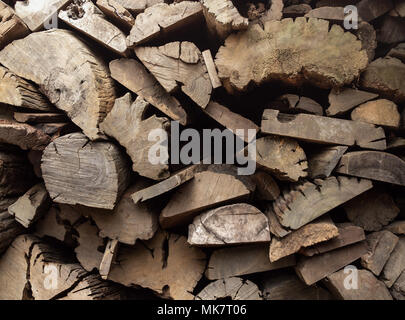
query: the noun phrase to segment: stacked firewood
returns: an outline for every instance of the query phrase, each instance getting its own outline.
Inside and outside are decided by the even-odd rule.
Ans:
[[[203,0],[199,1],[129,0],[2,0],[0,10],[0,299],[260,299],[273,300],[296,299],[405,299],[405,0]],[[241,175],[236,165],[210,162],[175,163],[172,141],[161,146],[170,155],[168,163],[150,161],[150,151],[157,142],[148,136],[154,129],[172,136],[175,124],[181,129],[257,130],[256,140],[245,137],[240,150],[233,149],[236,156],[254,150],[257,171],[250,175]]]

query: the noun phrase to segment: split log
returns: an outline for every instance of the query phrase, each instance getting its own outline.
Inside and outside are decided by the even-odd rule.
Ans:
[[[48,210],[50,203],[50,199],[47,191],[43,183],[39,183],[31,188],[13,204],[9,206],[8,211],[10,215],[14,216],[15,220],[26,228],[28,228],[37,220]]]
[[[113,209],[117,201],[128,185],[130,176],[128,171],[126,159],[118,147],[108,142],[91,142],[82,133],[72,133],[56,139],[44,150],[41,168],[46,187],[53,201],[59,203],[74,204],[80,204],[92,207],[108,209]]]
[[[398,242],[385,265],[381,275],[381,278],[387,286],[387,287],[391,288],[392,286],[397,280],[405,270],[405,237],[400,237]]]
[[[6,211],[4,211],[0,213],[0,256],[8,247],[13,241],[16,237],[24,232],[24,228],[14,220],[14,218]]]
[[[15,11],[17,15],[21,18],[28,27],[33,32],[42,30],[44,28],[44,24],[48,22],[52,16],[56,15],[58,11],[67,5],[72,0],[49,0],[45,1],[39,0],[28,0],[24,1],[16,1],[15,7]]]
[[[389,231],[397,235],[405,235],[405,221],[395,221],[393,222],[384,228],[384,229]]]
[[[24,123],[52,123],[65,122],[69,121],[67,117],[63,114],[59,113],[31,113],[15,112],[14,114],[14,118],[17,122]]]
[[[268,252],[268,245],[250,245],[248,246],[244,246],[220,249],[214,251],[211,255],[205,275],[210,280],[224,279],[231,277],[238,276],[290,267],[295,265],[295,259],[293,255],[285,258],[273,263],[269,261]]]
[[[399,59],[400,60],[404,63],[405,61],[405,44],[403,43],[399,44],[395,47],[396,48],[391,49],[387,55],[387,56]]]
[[[152,130],[159,130],[166,131],[169,136],[170,121],[165,117],[157,117],[154,115],[145,120],[145,113],[150,105],[146,101],[139,97],[134,102],[129,92],[126,95],[116,100],[113,108],[100,125],[100,128],[105,134],[114,138],[125,148],[132,161],[132,167],[133,171],[137,172],[142,176],[155,180],[161,180],[170,176],[169,168],[168,164],[163,164],[159,163],[155,164],[150,162],[149,152],[151,148],[156,142],[149,140],[149,135]],[[168,141],[166,146],[162,146],[169,155],[168,145]]]
[[[405,300],[405,272],[402,272],[401,276],[400,276],[391,288],[390,291],[391,295],[397,300]]]
[[[0,120],[0,143],[5,143],[15,145],[24,150],[43,150],[47,146],[50,141],[50,137],[42,132],[27,124],[21,123],[5,120]]]
[[[0,50],[10,43],[15,40],[23,37],[29,34],[29,30],[23,21],[17,16],[12,8],[2,1],[0,1]]]
[[[296,230],[336,207],[346,202],[360,194],[372,188],[372,184],[370,180],[342,177],[332,177],[323,180],[317,179],[312,182],[308,181],[298,184],[292,186],[290,190],[285,190],[281,196],[273,203],[273,209],[282,226]]]
[[[101,11],[112,21],[126,31],[131,29],[135,23],[135,19],[129,11],[125,8],[116,0],[97,0],[96,4]]]
[[[19,199],[15,197],[5,197],[0,198],[0,212],[7,211],[8,207],[16,201]]]
[[[404,36],[405,28],[405,23],[402,18],[399,17],[385,16],[382,21],[379,28],[377,36],[378,41],[385,44],[395,44],[399,42],[405,41],[405,34]]]
[[[111,266],[115,259],[118,251],[118,244],[119,244],[118,240],[109,240],[104,253],[99,269],[99,272],[103,280],[107,280],[109,272],[110,272]]]
[[[390,232],[385,230],[381,231],[372,233],[367,236],[367,243],[369,250],[361,259],[361,263],[363,267],[371,271],[374,275],[379,276],[388,260],[391,254],[398,242],[399,238]]]
[[[80,127],[87,136],[93,140],[100,137],[98,126],[113,106],[115,95],[114,84],[105,65],[97,58],[93,54],[85,44],[68,31],[57,29],[45,32],[34,33],[23,39],[14,41],[12,45],[7,47],[0,52],[0,63],[19,76],[39,84],[53,105],[66,112],[73,122]],[[69,48],[62,51],[61,48]],[[48,48],[44,52],[43,48]]]
[[[338,236],[338,229],[330,218],[322,218],[314,222],[308,224],[295,231],[292,232],[285,237],[280,239],[273,237],[271,243],[269,253],[270,261],[274,263],[285,257],[298,252],[302,248],[311,246],[315,244],[329,240]]]
[[[400,17],[405,18],[405,3],[401,0],[394,0],[394,9],[395,11]]]
[[[195,300],[220,300],[224,299],[239,300],[262,300],[262,295],[260,291],[256,285],[252,282],[248,280],[244,280],[236,277],[231,277],[233,278],[222,279],[211,283],[203,289],[200,293],[196,295]]]
[[[337,165],[344,153],[347,151],[348,147],[344,146],[328,146],[322,148],[315,152],[311,153],[308,159],[308,176],[313,179],[320,178],[325,178],[329,177]]]
[[[384,99],[380,99],[363,104],[354,109],[351,114],[351,119],[357,121],[361,121],[377,125],[385,126],[393,128],[398,128],[400,124],[400,116],[397,105],[391,101]]]
[[[208,72],[199,49],[193,43],[186,41],[180,42],[179,41],[169,43],[159,47],[138,47],[134,49],[137,56],[146,67],[155,77],[167,92],[172,93],[180,89],[194,101],[200,107],[205,108],[209,102],[212,90],[212,87]]]
[[[335,23],[343,23],[345,16],[344,8],[342,7],[333,7],[323,6],[312,10],[305,14],[305,17],[310,18],[314,18],[328,20]]]
[[[216,89],[222,86],[222,84],[218,76],[216,67],[210,50],[206,50],[202,52],[202,55],[210,78],[213,89]]]
[[[117,27],[108,21],[100,9],[90,0],[75,0],[64,10],[60,11],[58,17],[68,25],[78,31],[89,37],[108,49],[122,56],[128,56],[128,51],[126,43],[126,35]]]
[[[358,288],[345,288],[346,280],[349,276],[343,269],[339,271],[334,273],[327,277],[324,282],[326,286],[329,290],[333,294],[335,298],[343,300],[394,300],[383,282],[378,280],[372,273],[367,270],[358,270]]]
[[[347,215],[347,218],[356,225],[361,227],[366,231],[378,231],[395,219],[400,210],[396,205],[392,197],[381,189],[372,189],[346,203],[343,207]]]
[[[252,178],[256,185],[256,189],[255,196],[260,200],[272,201],[278,198],[280,194],[280,190],[277,184],[270,174],[267,173],[263,171],[256,171]]]
[[[113,264],[107,279],[128,286],[140,286],[145,288],[149,288],[168,298],[179,299],[194,299],[191,293],[203,274],[206,264],[206,258],[204,253],[199,249],[188,245],[185,237],[173,234],[169,234],[159,231],[152,239],[143,243],[138,243],[131,247],[120,247],[117,257],[117,265]],[[181,277],[178,276],[181,270]]]
[[[295,270],[298,275],[307,285],[311,285],[346,266],[363,256],[367,251],[367,246],[364,241],[355,244],[311,257],[304,257],[299,260],[295,269]]]
[[[293,113],[306,113],[319,115],[323,116],[323,110],[322,106],[315,101],[309,98],[300,96],[293,94],[286,94],[281,96],[274,102],[269,106],[270,109],[274,109],[278,110],[282,112]]]
[[[295,140],[287,138],[274,136],[267,136],[256,140],[256,162],[262,169],[268,171],[280,180],[296,181],[307,176],[308,165],[306,155],[304,151]]]
[[[312,8],[309,4],[303,3],[299,3],[301,4],[296,4],[288,6],[289,7],[284,7],[283,12],[283,16],[286,18],[296,18],[302,16],[303,16],[312,10]]]
[[[153,237],[158,228],[158,212],[153,203],[145,203],[135,204],[132,200],[131,195],[138,190],[143,188],[148,185],[146,181],[138,179],[136,183],[127,189],[120,199],[113,211],[104,210],[84,207],[79,209],[83,216],[87,216],[92,218],[100,230],[99,235],[104,238],[116,239],[120,242],[130,245],[134,245],[138,239],[143,240],[148,240]]]
[[[272,204],[269,204],[265,212],[269,222],[269,227],[270,233],[280,238],[284,237],[292,232],[290,231],[292,230],[288,230],[281,225],[277,216],[273,209]]]
[[[217,166],[213,165],[206,171],[196,173],[193,179],[179,187],[160,214],[160,223],[163,228],[170,228],[175,226],[190,223],[199,212],[223,205],[233,202],[240,202],[248,199],[256,187],[253,182],[247,177],[237,175],[235,170],[226,166]]]
[[[170,4],[160,3],[146,9],[144,13],[139,14],[136,18],[135,23],[127,39],[127,43],[131,47],[137,46],[151,40],[161,37],[165,37],[169,34],[188,27],[192,24],[197,22],[202,18],[203,12],[201,4],[197,2],[187,1],[181,1],[183,2]]]
[[[203,10],[208,29],[208,30],[212,36],[220,39],[225,40],[229,34],[230,34],[234,31],[245,30],[248,26],[248,19],[240,15],[237,9],[234,5],[231,0],[203,0],[202,2]]]
[[[226,39],[225,45],[220,48],[215,61],[219,72],[219,76],[227,90],[231,92],[235,89],[244,91],[248,89],[250,82],[259,85],[271,80],[281,80],[296,85],[302,84],[303,80],[324,88],[329,88],[351,83],[367,65],[368,59],[366,51],[361,50],[361,42],[357,40],[355,36],[348,32],[344,32],[340,26],[333,25],[330,31],[328,21],[309,18],[308,22],[303,16],[295,20],[287,19],[280,21],[268,21],[264,23],[264,31],[258,24],[252,24],[247,31],[233,34]],[[348,67],[343,71],[339,66],[343,64]],[[316,28],[316,33],[312,32]]]
[[[329,101],[330,107],[326,110],[326,114],[329,116],[341,115],[349,111],[355,107],[370,100],[372,100],[378,97],[378,94],[368,92],[350,88],[345,88],[341,91],[335,90],[331,90],[329,97]]]
[[[283,273],[281,274],[277,274],[277,276],[271,277],[266,277],[262,284],[263,290],[263,295],[265,300],[331,300],[331,294],[327,291],[321,287],[316,285],[308,286],[297,277],[296,275],[287,273]]]
[[[353,176],[386,182],[404,186],[405,184],[405,161],[394,155],[388,153],[373,151],[358,151],[356,152],[351,152],[343,155],[336,169],[336,172]]]
[[[261,129],[252,121],[243,117],[237,113],[232,112],[232,111],[216,102],[212,101],[205,107],[204,112],[208,115],[226,128],[230,130],[235,134],[241,130],[243,130],[243,135],[244,141],[248,143],[251,142],[248,134],[248,130],[256,130],[257,133]]]
[[[208,211],[194,218],[193,223],[189,225],[188,236],[188,243],[192,245],[203,246],[219,246],[233,244],[242,244],[268,242],[270,241],[270,233],[267,218],[260,210],[253,206],[248,204],[241,203],[221,207]]]
[[[132,13],[132,14],[136,15],[145,11],[145,9],[146,9],[159,3],[163,3],[165,1],[163,0],[135,0],[137,1],[131,0],[114,0],[116,1],[126,9]]]
[[[377,40],[377,35],[375,30],[373,26],[369,23],[364,21],[360,21],[358,24],[358,29],[353,32],[362,43],[362,49],[366,51],[368,56],[369,62],[373,61],[375,57],[375,51],[378,45]]]
[[[149,74],[144,66],[138,62],[132,59],[121,59],[110,62],[110,69],[112,77],[117,81],[144,99],[152,105],[164,113],[172,119],[179,121],[182,125],[186,125],[187,121],[187,114],[176,99],[168,94],[164,89],[151,74]]]
[[[393,4],[392,0],[383,1],[375,0],[362,0],[356,5],[358,10],[359,15],[363,20],[368,22],[373,20],[383,15],[393,9]]]
[[[309,257],[327,252],[353,244],[362,241],[366,239],[366,237],[363,229],[350,223],[341,223],[336,225],[338,228],[338,236],[328,241],[321,243],[319,243],[313,246],[301,249],[299,252],[301,254]]]
[[[265,109],[263,115],[261,129],[263,133],[291,137],[314,143],[329,144],[335,144],[348,146],[352,146],[356,145],[365,148],[380,150],[384,150],[386,147],[385,134],[383,129],[374,125],[355,121],[331,118],[305,114],[292,115],[281,113],[277,110]]]
[[[378,93],[380,96],[385,97],[397,103],[401,103],[405,101],[405,64],[398,59],[391,57],[384,58],[380,58],[370,63],[366,70],[361,74],[360,84],[362,88]]]

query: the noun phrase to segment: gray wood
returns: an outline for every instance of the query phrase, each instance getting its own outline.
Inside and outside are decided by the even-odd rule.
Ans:
[[[216,89],[222,86],[222,84],[218,76],[215,64],[210,50],[206,50],[202,52],[202,55],[210,78],[213,89]]]
[[[107,280],[111,268],[111,264],[114,263],[114,258],[115,260],[118,250],[119,246],[119,242],[115,239],[116,240],[109,240],[106,247],[101,263],[99,268],[99,272],[103,280]]]
[[[24,228],[19,224],[15,221],[15,219],[6,211],[4,211],[0,213],[0,255],[4,252],[13,241],[16,237],[24,232]]]
[[[280,190],[279,187],[276,182],[272,177],[271,175],[266,172],[262,171],[255,171],[257,172],[253,175],[253,179],[256,184],[256,190],[255,195],[258,199],[263,200],[272,201],[278,198],[280,194]]]
[[[363,103],[378,97],[378,94],[373,93],[350,88],[339,89],[341,90],[334,89],[330,91],[329,98],[329,106],[325,113],[329,116],[340,115],[345,113],[349,111],[355,107]]]
[[[283,112],[292,113],[306,113],[320,115],[322,116],[324,112],[322,106],[312,99],[305,97],[300,96],[293,94],[284,94],[275,101],[270,104],[269,108],[279,110]]]
[[[318,178],[325,178],[329,177],[337,165],[341,158],[348,148],[347,146],[326,146],[315,152],[310,153],[308,160],[308,176],[313,179]]]
[[[381,278],[387,286],[387,287],[391,288],[392,286],[397,280],[405,270],[405,237],[400,237],[398,242],[385,265],[381,275]]]

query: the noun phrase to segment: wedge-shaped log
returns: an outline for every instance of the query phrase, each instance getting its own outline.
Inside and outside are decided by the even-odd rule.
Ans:
[[[185,237],[173,234],[167,234],[160,230],[152,239],[143,243],[138,243],[130,247],[121,247],[117,256],[117,261],[121,261],[119,265],[112,265],[108,278],[109,280],[120,283],[126,286],[141,286],[145,288],[149,288],[168,298],[187,300],[193,299],[192,291],[202,276],[206,265],[206,258],[204,253],[200,249],[191,247],[188,245]],[[181,271],[181,277],[179,277],[179,271]]]
[[[403,220],[401,221],[395,221],[387,226],[386,225],[385,230],[387,230],[397,235],[405,235],[405,221]]]
[[[108,209],[113,209],[119,198],[129,184],[130,176],[128,171],[127,162],[125,157],[117,146],[108,142],[91,142],[82,133],[72,133],[56,139],[44,150],[41,168],[46,187],[53,201],[59,203],[74,204],[80,204],[92,207]]]
[[[179,3],[168,4],[164,3],[158,4],[146,9],[144,13],[139,14],[136,18],[135,23],[127,39],[128,45],[132,47],[160,37],[164,37],[171,33],[175,32],[184,28],[188,28],[190,24],[197,22],[202,18],[203,14],[201,3],[189,1],[183,1]]]
[[[247,245],[245,246],[241,246],[230,248],[219,249],[214,251],[211,255],[205,275],[210,280],[214,280],[228,278],[234,276],[238,276],[290,267],[295,265],[295,259],[293,255],[285,258],[273,263],[269,262],[268,251],[268,245]]]
[[[32,81],[39,85],[53,104],[60,109],[66,112],[73,122],[80,127],[87,136],[92,140],[100,137],[98,125],[113,106],[115,97],[114,84],[104,63],[92,54],[87,46],[70,32],[65,30],[55,29],[50,31],[34,33],[23,39],[15,41],[0,52],[0,63],[19,76]],[[60,48],[68,48],[63,50]]]
[[[180,42],[172,42],[160,47],[138,47],[134,49],[137,56],[146,67],[155,77],[167,92],[172,93],[181,88],[181,90],[193,100],[200,107],[205,108],[209,102],[212,90],[212,85],[201,53],[194,43],[186,41]]]
[[[191,245],[204,246],[220,246],[232,244],[261,243],[270,241],[270,234],[267,217],[261,211],[252,205],[241,203],[220,207],[206,212],[194,218],[193,223],[189,226],[188,237],[188,241]]]
[[[222,40],[226,39],[227,36],[234,31],[244,30],[247,29],[249,23],[248,19],[240,15],[237,9],[234,5],[231,0],[204,0],[200,3],[202,3],[205,17],[207,25],[209,31],[212,36],[217,37]]]
[[[393,128],[398,128],[400,124],[400,116],[397,105],[391,101],[384,99],[379,99],[379,100],[368,102],[359,106],[352,111],[351,116],[351,120],[361,121],[374,124],[376,125],[385,126]]]
[[[222,279],[211,283],[207,286],[199,293],[196,295],[195,300],[214,300],[221,299],[242,300],[262,300],[260,291],[256,284],[248,280],[244,280],[241,278],[235,277],[230,278]]]
[[[345,154],[342,158],[336,169],[336,172],[353,176],[386,182],[404,186],[405,184],[405,161],[394,155],[388,153],[372,151],[358,151]]]
[[[355,121],[331,118],[305,114],[292,115],[281,113],[276,110],[266,109],[263,114],[261,129],[263,133],[291,137],[314,143],[329,144],[336,144],[348,146],[361,146],[359,147],[379,150],[384,150],[386,146],[385,134],[383,129],[371,124]]]
[[[162,211],[160,218],[160,223],[163,228],[169,228],[178,225],[185,224],[191,221],[199,212],[231,202],[239,202],[248,199],[255,188],[254,183],[247,177],[237,175],[235,170],[222,166],[211,166],[209,170],[196,173],[193,179],[179,187],[173,195],[166,206]]]
[[[398,242],[385,265],[381,275],[381,280],[383,280],[387,287],[391,288],[392,286],[397,280],[405,270],[405,237],[400,237]]]
[[[345,113],[349,111],[355,107],[370,100],[377,98],[378,94],[373,93],[365,91],[358,90],[350,88],[345,88],[342,90],[331,90],[329,97],[329,106],[325,113],[329,116],[340,115]]]
[[[0,1],[0,50],[13,41],[17,39],[21,38],[25,36],[29,33],[29,30],[23,21],[17,16],[12,8],[2,1]]]
[[[110,271],[112,263],[113,263],[118,251],[119,246],[119,242],[115,239],[116,240],[109,240],[109,242],[108,242],[99,268],[99,272],[103,280],[107,280],[108,279],[108,275]]]
[[[328,146],[320,149],[311,153],[308,159],[308,176],[313,179],[318,178],[325,178],[329,177],[337,165],[344,153],[347,151],[348,147],[344,146]]]
[[[405,293],[404,295],[405,289],[405,272],[402,272],[401,276],[399,277],[392,287],[391,286],[390,292],[393,297],[398,300],[405,300]]]
[[[14,112],[14,118],[17,122],[24,123],[38,124],[39,123],[43,124],[44,123],[49,123],[53,124],[58,123],[65,123],[70,120],[63,114],[61,113],[30,113],[18,112]]]
[[[25,229],[19,224],[15,221],[15,219],[7,212],[9,211],[4,211],[0,213],[0,255],[4,252],[17,236],[23,233]]]
[[[245,91],[251,83],[259,85],[271,80],[279,80],[296,85],[306,81],[321,87],[328,88],[349,84],[358,77],[361,71],[367,67],[368,59],[366,51],[361,49],[361,42],[352,34],[343,30],[340,26],[333,25],[329,31],[329,22],[324,20],[300,17],[295,20],[291,19],[284,19],[280,21],[265,21],[263,30],[259,24],[251,24],[246,31],[230,35],[217,53],[215,62],[217,66],[219,75],[226,89],[231,92],[235,89]],[[340,67],[343,63],[347,67],[343,71]]]
[[[345,279],[347,279],[348,275],[343,269],[328,276],[324,281],[326,286],[333,294],[335,298],[343,300],[393,300],[393,299],[387,288],[384,283],[376,278],[372,273],[367,270],[358,270],[358,280],[358,289],[348,288],[345,287]]]
[[[280,189],[278,185],[271,175],[264,171],[256,171],[256,172],[253,176],[253,181],[254,181],[256,185],[256,189],[255,196],[260,200],[272,201],[278,198],[280,194]]]
[[[24,150],[43,150],[47,146],[50,141],[50,137],[46,134],[39,130],[29,125],[28,124],[5,120],[0,120],[0,143],[5,143],[15,145],[19,147]]]
[[[301,183],[292,186],[290,190],[285,190],[282,194],[273,204],[273,209],[282,226],[296,230],[336,207],[346,202],[360,194],[372,188],[371,180],[351,178],[339,176],[340,177],[330,177],[323,180],[317,179],[312,182],[308,181]]]
[[[99,43],[108,49],[122,56],[127,56],[128,52],[126,42],[126,35],[117,27],[108,21],[100,9],[90,0],[75,0],[64,10],[60,11],[58,17],[68,25]]]
[[[168,132],[170,125],[169,120],[165,117],[157,117],[154,115],[145,119],[145,113],[150,105],[146,101],[139,97],[134,102],[129,92],[126,95],[116,100],[113,108],[100,125],[100,128],[105,134],[114,138],[125,148],[133,163],[132,167],[133,171],[137,172],[142,176],[157,180],[161,180],[167,178],[170,174],[168,164],[152,163],[149,158],[149,151],[156,142],[148,139],[149,135],[152,130],[160,130]],[[161,146],[166,149],[167,154],[169,154],[168,147]]]
[[[146,69],[142,64],[132,59],[121,59],[110,62],[110,70],[113,78],[124,86],[144,99],[148,102],[171,118],[171,119],[179,121],[182,125],[186,125],[187,121],[187,114],[176,99],[167,93],[164,89],[150,73]]]

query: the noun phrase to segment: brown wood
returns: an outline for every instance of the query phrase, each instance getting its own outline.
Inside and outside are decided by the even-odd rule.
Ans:
[[[340,160],[344,153],[347,151],[348,147],[344,146],[326,146],[328,147],[323,147],[318,150],[313,152],[309,154],[308,161],[308,176],[313,179],[318,178],[326,178],[330,176]]]
[[[399,277],[392,287],[391,286],[390,292],[393,297],[398,300],[405,300],[405,293],[404,295],[405,289],[405,272],[402,272],[401,276]]]
[[[358,29],[354,32],[355,34],[362,43],[362,49],[366,51],[368,56],[369,62],[373,61],[375,57],[375,51],[378,45],[377,40],[377,35],[376,31],[373,26],[369,23],[364,21],[359,21],[358,25]]]
[[[320,115],[322,116],[324,112],[322,106],[312,99],[305,97],[300,96],[293,94],[286,94],[281,96],[275,101],[270,104],[269,108],[279,110],[283,112],[292,113],[306,113]]]
[[[272,177],[271,175],[266,172],[262,171],[256,171],[256,172],[253,176],[253,181],[255,182],[256,186],[256,190],[255,195],[259,200],[263,200],[272,201],[278,198],[280,194],[280,190],[276,182]]]
[[[386,146],[385,134],[383,129],[371,124],[355,121],[310,115],[306,114],[292,115],[281,113],[277,110],[266,109],[263,114],[261,126],[262,132],[266,134],[285,136],[302,140],[314,143],[329,144],[351,146],[358,146],[364,148],[379,150],[384,150]]]
[[[296,4],[285,7],[284,6],[283,12],[283,16],[286,18],[295,18],[300,16],[304,16],[307,13],[312,10],[312,8],[309,4],[303,3],[299,3],[301,4]]]
[[[405,185],[405,162],[400,158],[394,155],[388,153],[373,151],[357,151],[345,154],[341,159],[336,169],[336,172],[353,176],[391,183],[399,185]]]
[[[0,143],[5,143],[15,145],[24,150],[43,150],[47,145],[50,141],[50,137],[41,131],[36,129],[28,124],[5,120],[0,120]]]
[[[202,52],[202,55],[210,78],[213,89],[216,89],[222,86],[222,84],[218,76],[216,67],[210,50],[206,50]]]
[[[135,60],[131,59],[121,59],[110,62],[110,66],[111,76],[117,81],[144,99],[148,102],[171,118],[171,119],[179,121],[182,125],[186,125],[187,121],[187,114],[176,99],[168,94],[164,89],[151,74],[149,74],[144,66]]]
[[[405,237],[400,237],[398,242],[385,265],[381,275],[381,280],[383,280],[387,287],[391,288],[393,285],[405,270]]]
[[[317,8],[313,9],[307,13],[306,12],[305,17],[312,18],[316,18],[321,19],[328,20],[332,22],[342,23],[344,20],[345,16],[343,7],[333,7],[324,6]]]
[[[107,280],[111,268],[111,264],[114,263],[118,250],[119,244],[118,240],[109,240],[106,247],[101,263],[100,262],[99,272],[103,280]]]
[[[117,25],[121,27],[126,31],[131,29],[135,23],[135,19],[129,11],[121,5],[118,1],[114,0],[97,0],[96,4],[101,11],[113,22]]]
[[[377,125],[385,126],[393,128],[398,128],[400,124],[400,116],[397,105],[391,101],[383,99],[368,102],[357,107],[352,111],[351,115],[351,119],[357,121],[361,121]]]
[[[10,43],[15,40],[23,37],[29,34],[29,30],[23,21],[17,16],[12,8],[2,1],[0,1],[0,50]]]
[[[68,119],[64,114],[58,113],[31,113],[15,112],[14,115],[14,119],[19,122],[26,123],[56,123],[60,122],[65,123],[69,120]]]
[[[390,224],[384,228],[384,229],[389,231],[397,235],[405,235],[405,221],[401,220],[403,221],[395,221]]]
[[[357,5],[357,7],[359,15],[363,20],[368,22],[373,20],[388,12],[392,9],[393,9],[393,2],[390,0],[385,1],[373,0],[361,0]]]
[[[24,232],[24,228],[14,220],[14,218],[6,211],[4,211],[0,213],[0,255],[4,252],[13,241],[16,237]]]
[[[115,0],[122,6],[133,14],[136,15],[145,11],[145,9],[146,9],[159,3],[163,3],[165,1],[163,0],[136,0],[138,1],[130,0]]]
[[[41,168],[46,187],[53,201],[59,203],[74,204],[79,204],[107,209],[113,209],[119,198],[128,185],[130,176],[128,170],[126,159],[118,147],[108,142],[92,142],[81,133],[72,133],[56,139],[44,150]]]

